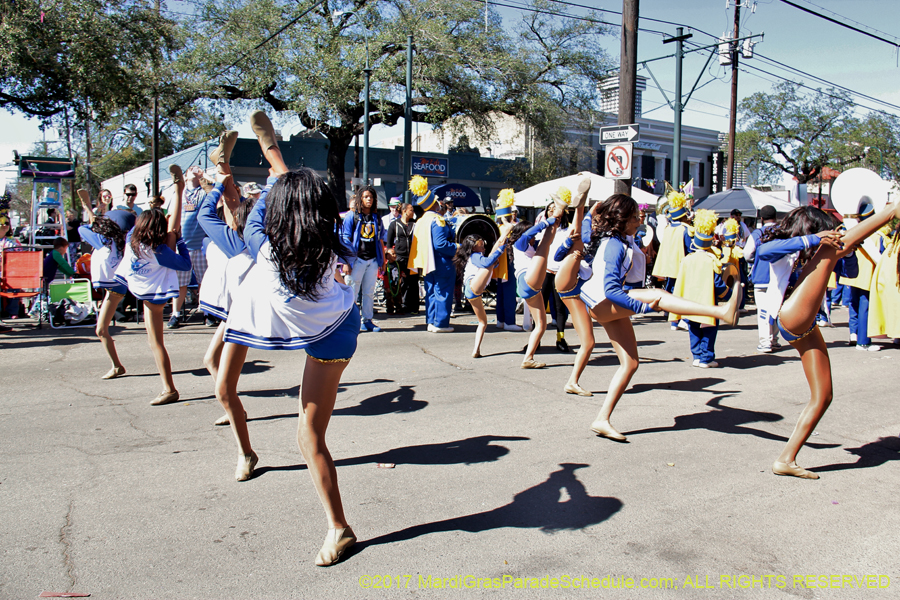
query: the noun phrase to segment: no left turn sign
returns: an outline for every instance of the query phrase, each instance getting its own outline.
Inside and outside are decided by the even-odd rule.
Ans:
[[[632,144],[622,143],[624,144],[606,145],[606,170],[605,177],[613,179],[630,179],[632,172],[632,153],[633,149]]]

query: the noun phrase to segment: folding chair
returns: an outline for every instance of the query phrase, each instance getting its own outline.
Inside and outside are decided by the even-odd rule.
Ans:
[[[31,298],[40,296],[43,289],[43,262],[44,254],[40,249],[34,250],[26,250],[6,250],[1,253],[0,266],[0,297],[9,298]],[[38,327],[42,324],[42,314],[39,318]]]
[[[69,299],[78,303],[84,304],[90,307],[91,314],[97,315],[93,305],[91,281],[88,279],[68,279],[64,280],[58,280],[50,282],[48,288],[49,303],[57,303],[64,299]],[[51,317],[50,324],[53,329],[60,329],[86,327],[94,328],[95,323],[84,324],[80,323],[72,325],[56,325]]]

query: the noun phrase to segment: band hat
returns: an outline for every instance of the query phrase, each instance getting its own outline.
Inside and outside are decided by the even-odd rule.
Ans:
[[[727,242],[733,242],[737,240],[740,230],[740,225],[735,218],[729,218],[725,223],[725,229],[724,240]]]
[[[717,221],[717,217],[714,211],[702,209],[697,211],[693,222],[694,228],[693,245],[698,248],[703,249],[711,248]]]
[[[560,208],[564,210],[567,209],[571,206],[572,198],[572,193],[566,186],[560,186],[556,193],[551,193],[550,195],[553,202]]]
[[[514,200],[514,192],[512,188],[502,189],[497,200],[497,206],[495,212],[495,216],[498,217],[510,216],[515,211]]]
[[[669,183],[665,181],[666,189],[666,197],[668,205],[667,211],[670,219],[675,220],[681,219],[687,215],[687,196],[682,192],[677,191],[671,187]]]
[[[859,220],[861,221],[866,219],[870,217],[874,214],[875,210],[873,205],[867,202],[860,204],[859,213]]]
[[[431,209],[437,201],[433,191],[429,189],[427,179],[419,175],[414,175],[409,182],[409,189],[417,198],[416,205],[425,211]]]

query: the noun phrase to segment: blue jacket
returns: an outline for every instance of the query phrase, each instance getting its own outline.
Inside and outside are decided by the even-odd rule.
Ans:
[[[360,238],[362,221],[355,212],[349,211],[344,218],[340,234],[341,242],[357,254],[360,247]],[[373,213],[374,219],[375,234],[373,242],[376,244],[376,262],[379,267],[383,266],[384,262],[384,251],[382,240],[384,236],[383,225],[380,218]],[[350,268],[355,263],[356,259],[348,261]]]

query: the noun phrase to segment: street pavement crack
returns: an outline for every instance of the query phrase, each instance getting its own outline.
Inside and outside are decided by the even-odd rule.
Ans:
[[[59,540],[63,547],[63,558],[66,574],[70,582],[67,591],[71,592],[75,588],[77,581],[75,575],[75,566],[71,556],[71,544],[69,540],[69,531],[72,525],[72,514],[74,506],[74,500],[70,500],[69,506],[65,518],[65,524],[60,528]]]
[[[437,355],[433,353],[429,350],[417,344],[412,344],[420,349],[423,353],[432,357],[446,364],[454,367],[461,370],[473,370],[470,368],[461,366],[446,360]]]

